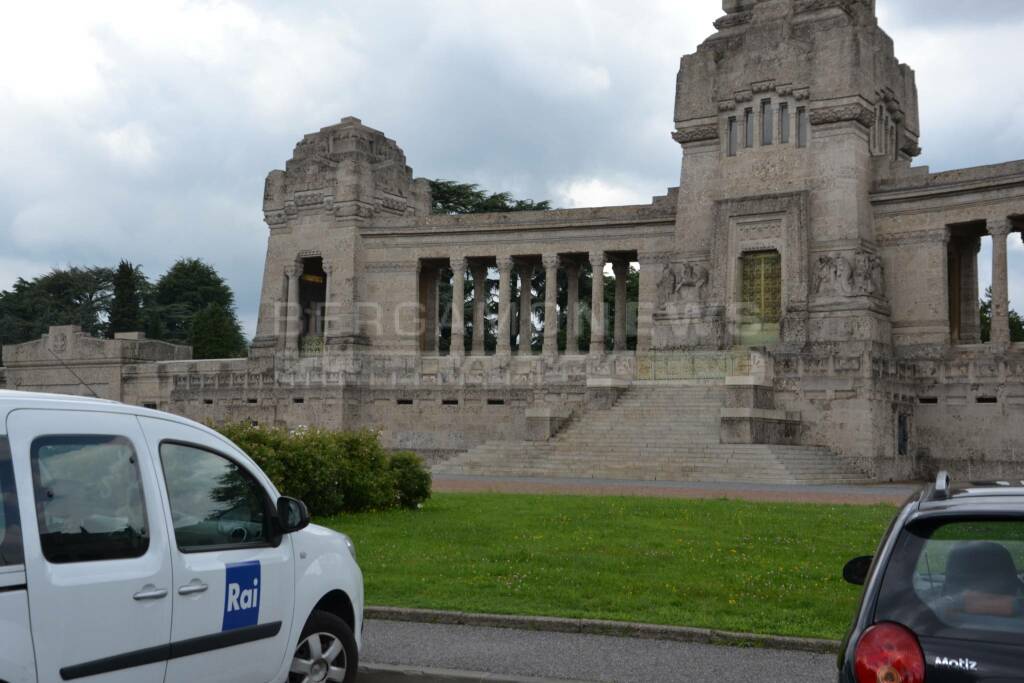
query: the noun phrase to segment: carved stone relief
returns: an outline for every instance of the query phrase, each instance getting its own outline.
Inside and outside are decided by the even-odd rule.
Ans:
[[[884,296],[884,273],[881,259],[878,255],[864,251],[858,251],[851,258],[842,254],[829,254],[818,257],[814,273],[813,292],[819,297]]]
[[[666,263],[663,267],[657,286],[657,308],[663,308],[669,305],[677,305],[698,304],[703,302],[704,293],[709,281],[709,270],[701,264],[687,263],[674,265]]]

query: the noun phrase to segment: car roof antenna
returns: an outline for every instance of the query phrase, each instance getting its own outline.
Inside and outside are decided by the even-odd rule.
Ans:
[[[83,387],[85,387],[94,398],[100,398],[92,388],[69,366],[51,349],[47,348],[48,352],[67,370],[74,376]]]

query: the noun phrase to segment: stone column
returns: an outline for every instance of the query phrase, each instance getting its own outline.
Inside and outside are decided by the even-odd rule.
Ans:
[[[613,264],[613,270],[615,278],[615,306],[614,331],[614,351],[619,352],[626,351],[627,345],[628,302],[627,287],[627,282],[629,270],[629,262],[617,260]]]
[[[579,335],[578,328],[579,306],[579,264],[573,260],[567,260],[565,266],[567,281],[566,332],[566,354],[579,354]]]
[[[299,341],[301,318],[299,295],[299,285],[301,273],[300,265],[296,263],[286,267],[285,271],[288,281],[288,301],[285,325],[285,350],[290,351],[297,351]]]
[[[980,343],[980,320],[977,258],[980,247],[980,237],[968,237],[963,240],[960,250],[960,312],[961,316],[959,337],[962,344],[975,344]]]
[[[999,221],[990,221],[987,229],[992,238],[992,303],[991,326],[991,343],[999,345],[1008,345],[1010,341],[1007,246],[1007,238],[1012,226],[1007,218]]]
[[[451,338],[450,355],[456,358],[461,358],[465,351],[464,341],[465,333],[464,310],[465,288],[465,275],[467,267],[466,258],[451,258],[451,268],[453,272],[451,321]]]
[[[439,270],[436,266],[421,264],[419,281],[422,294],[423,320],[421,351],[428,353],[437,353],[438,349],[439,326],[439,298],[438,294]]]
[[[588,255],[592,269],[591,327],[590,350],[590,355],[600,355],[605,352],[604,345],[604,306],[603,302],[605,257],[603,252],[593,252]]]
[[[556,254],[548,254],[543,256],[543,263],[545,271],[545,294],[543,354],[550,356],[556,356],[558,351],[557,274],[559,259]]]
[[[485,349],[486,307],[487,287],[486,282],[487,266],[480,263],[472,263],[471,268],[474,288],[473,311],[473,324],[471,353],[475,355],[484,355]]]
[[[652,348],[653,330],[654,326],[653,315],[657,297],[656,280],[659,272],[657,255],[643,253],[638,255],[639,263],[639,280],[637,310],[638,308],[637,327],[637,352],[649,352]]]
[[[522,355],[529,355],[532,351],[531,345],[532,333],[532,277],[534,269],[534,264],[527,262],[519,262],[517,269],[520,283],[519,292],[519,346],[518,353]]]
[[[511,353],[510,340],[510,315],[511,311],[510,290],[510,279],[513,262],[512,258],[508,256],[500,256],[497,260],[499,272],[499,288],[498,321],[496,336],[496,353],[507,355]]]
[[[325,343],[332,331],[331,324],[333,311],[332,306],[332,295],[333,279],[332,275],[334,268],[330,262],[323,260],[323,267],[325,274],[325,294],[322,314],[324,323],[323,328],[323,335]]]

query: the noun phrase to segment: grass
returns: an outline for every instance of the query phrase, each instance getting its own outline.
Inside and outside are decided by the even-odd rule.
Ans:
[[[364,573],[368,604],[480,612],[621,620],[760,633],[839,639],[843,634],[859,601],[860,589],[844,583],[840,575],[846,559],[873,552],[896,508],[888,506],[863,507],[647,498],[453,493],[435,495],[421,510],[355,514],[318,520],[353,537]]]

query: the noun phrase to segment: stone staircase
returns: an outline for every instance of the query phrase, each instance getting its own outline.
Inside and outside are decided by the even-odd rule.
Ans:
[[[833,454],[828,448],[804,446],[719,444],[719,413],[725,402],[725,387],[720,385],[657,386],[633,385],[608,409],[589,409],[547,442],[513,441],[490,441],[435,466],[434,473],[491,476],[560,477],[609,479],[786,484],[834,484],[863,482],[869,479]]]

